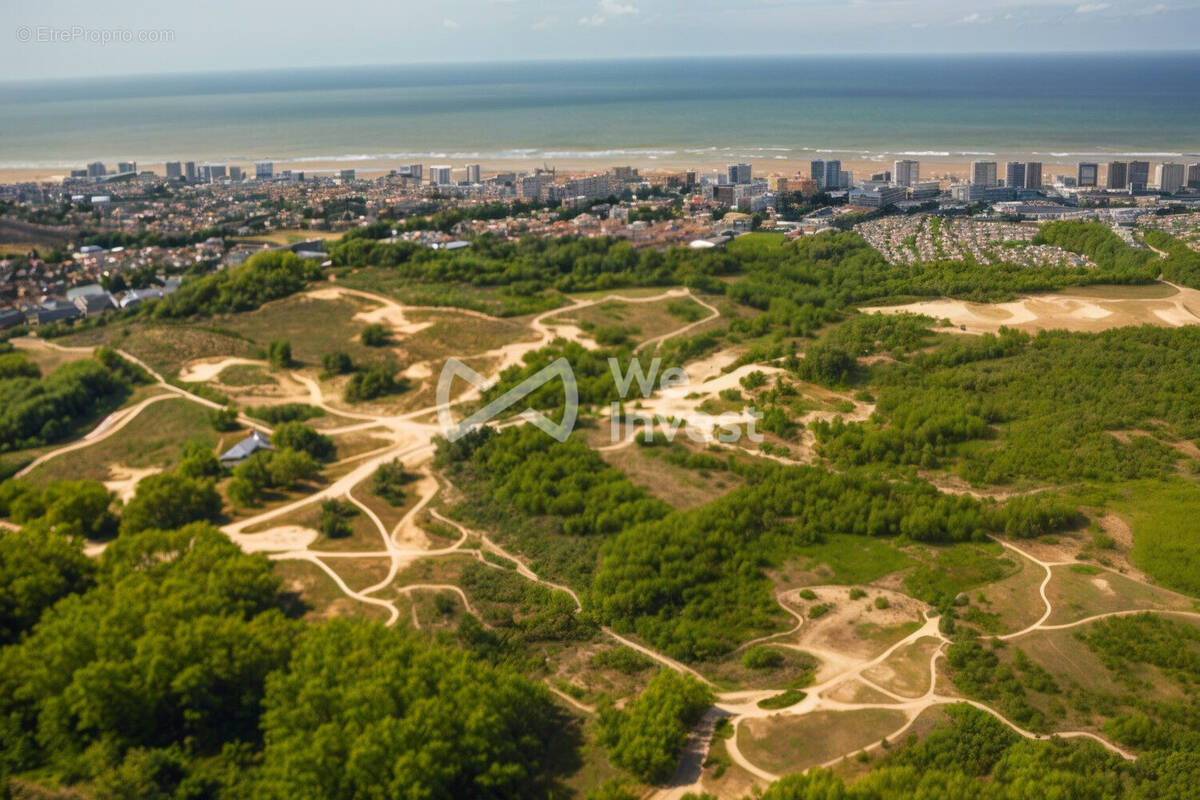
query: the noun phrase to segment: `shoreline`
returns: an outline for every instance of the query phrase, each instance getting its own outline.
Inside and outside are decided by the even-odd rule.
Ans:
[[[812,159],[837,158],[839,153],[812,153],[804,157],[780,156],[761,158],[724,157],[716,158],[631,156],[547,159],[519,158],[498,159],[428,158],[399,161],[395,159],[329,160],[296,158],[273,161],[276,175],[286,168],[311,175],[336,177],[341,170],[355,169],[357,177],[373,178],[410,163],[451,165],[457,180],[468,163],[480,163],[484,178],[506,171],[529,172],[546,164],[565,174],[583,174],[603,172],[618,166],[636,167],[641,175],[666,174],[694,170],[701,176],[724,169],[728,163],[750,163],[755,176],[781,175],[785,177],[808,177]],[[868,179],[872,173],[893,169],[893,161],[905,159],[919,160],[921,181],[964,179],[969,178],[971,161],[997,161],[999,175],[1003,175],[1005,161],[1041,161],[1046,182],[1051,185],[1056,174],[1075,176],[1078,163],[1090,161],[1100,164],[1102,177],[1109,160],[1131,160],[1129,156],[1083,157],[1067,159],[1033,155],[977,156],[970,157],[906,155],[867,158],[842,155],[843,169],[853,172],[856,180]],[[37,168],[0,168],[0,183],[39,182],[59,183],[69,175],[69,170],[56,167]],[[1169,161],[1186,164],[1200,162],[1200,155],[1154,156],[1148,154],[1138,158],[1156,164]],[[242,166],[249,176],[254,174],[254,161],[233,160],[205,162]],[[138,163],[139,170],[151,170],[161,177],[166,176],[163,162]]]

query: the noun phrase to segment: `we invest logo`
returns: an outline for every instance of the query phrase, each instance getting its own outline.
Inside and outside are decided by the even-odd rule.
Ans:
[[[661,359],[655,356],[646,371],[638,358],[631,359],[626,370],[615,357],[607,360],[619,399],[610,404],[610,438],[614,444],[637,435],[640,428],[646,442],[652,442],[658,434],[671,442],[682,428],[693,441],[732,443],[744,437],[755,443],[764,440],[755,427],[763,415],[750,406],[739,412],[729,411],[714,415],[683,407],[675,413],[627,411],[625,407],[635,389],[643,402],[656,396],[669,406],[686,405],[695,395],[682,396],[690,384],[689,375],[679,366],[662,370]],[[491,401],[465,419],[455,423],[451,411],[451,390],[456,378],[461,378],[482,392],[491,387],[489,381],[457,358],[450,358],[443,367],[436,390],[439,423],[446,438],[452,442],[500,415],[548,383],[561,378],[564,395],[562,421],[555,422],[540,411],[527,406],[519,416],[560,442],[569,437],[578,419],[579,391],[574,371],[565,357],[560,357]]]

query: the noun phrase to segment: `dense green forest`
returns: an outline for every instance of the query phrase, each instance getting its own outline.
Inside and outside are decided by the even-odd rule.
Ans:
[[[1045,331],[1033,336],[1014,331],[969,338],[956,338],[899,363],[877,366],[869,379],[877,398],[877,419],[861,423],[824,422],[813,425],[822,454],[841,466],[885,463],[956,469],[967,480],[991,485],[1023,480],[1064,483],[1081,480],[1115,480],[1164,475],[1173,471],[1182,454],[1168,445],[1174,439],[1200,439],[1200,407],[1193,400],[1200,392],[1200,329],[1147,327],[1115,329],[1097,334]],[[1123,442],[1110,432],[1140,431]]]
[[[172,531],[151,530],[119,536],[96,564],[82,555],[78,540],[37,524],[0,539],[0,600],[0,775],[35,772],[44,779],[87,785],[101,798],[332,797],[542,797],[553,793],[557,766],[568,763],[575,738],[545,689],[502,667],[488,666],[467,653],[374,623],[338,620],[315,628],[298,621],[265,556],[245,554],[212,526],[195,524]],[[36,578],[36,594],[22,587]]]
[[[96,421],[102,415],[117,408],[129,395],[134,384],[145,381],[144,373],[109,351],[100,350],[95,359],[83,359],[64,364],[43,377],[39,368],[22,353],[14,352],[0,356],[0,452],[36,447],[56,442],[75,434],[81,425]]]

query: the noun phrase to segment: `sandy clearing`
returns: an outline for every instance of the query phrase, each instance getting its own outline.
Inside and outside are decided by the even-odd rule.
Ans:
[[[285,552],[305,549],[320,536],[317,531],[306,527],[289,525],[270,529],[263,532],[250,534],[244,533],[227,533],[230,539],[236,543],[246,552]]]
[[[1174,286],[1178,292],[1170,298],[1115,297],[1104,299],[1067,293],[1030,296],[1009,303],[985,304],[949,299],[928,300],[903,305],[862,308],[865,313],[915,313],[948,320],[953,327],[939,329],[951,333],[963,332],[976,333],[994,332],[1003,326],[1033,331],[1044,329],[1063,329],[1087,332],[1096,332],[1118,327],[1151,324],[1179,327],[1185,325],[1200,324],[1200,318],[1191,309],[1200,307],[1200,292]]]
[[[268,366],[265,361],[233,357],[215,359],[211,358],[201,359],[189,362],[182,368],[179,374],[179,380],[186,382],[205,382],[217,378],[227,367],[239,365]]]
[[[134,496],[137,484],[143,479],[160,471],[156,468],[135,468],[112,463],[109,467],[109,480],[104,482],[105,487],[116,495],[122,503],[127,502]]]

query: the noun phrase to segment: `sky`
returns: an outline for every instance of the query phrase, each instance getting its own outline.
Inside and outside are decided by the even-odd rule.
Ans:
[[[1128,51],[1200,50],[1200,0],[992,0],[575,0],[245,0],[206,0],[202,2],[127,0],[0,0],[6,47],[0,47],[0,80],[12,81],[109,75],[438,62],[765,54]]]

